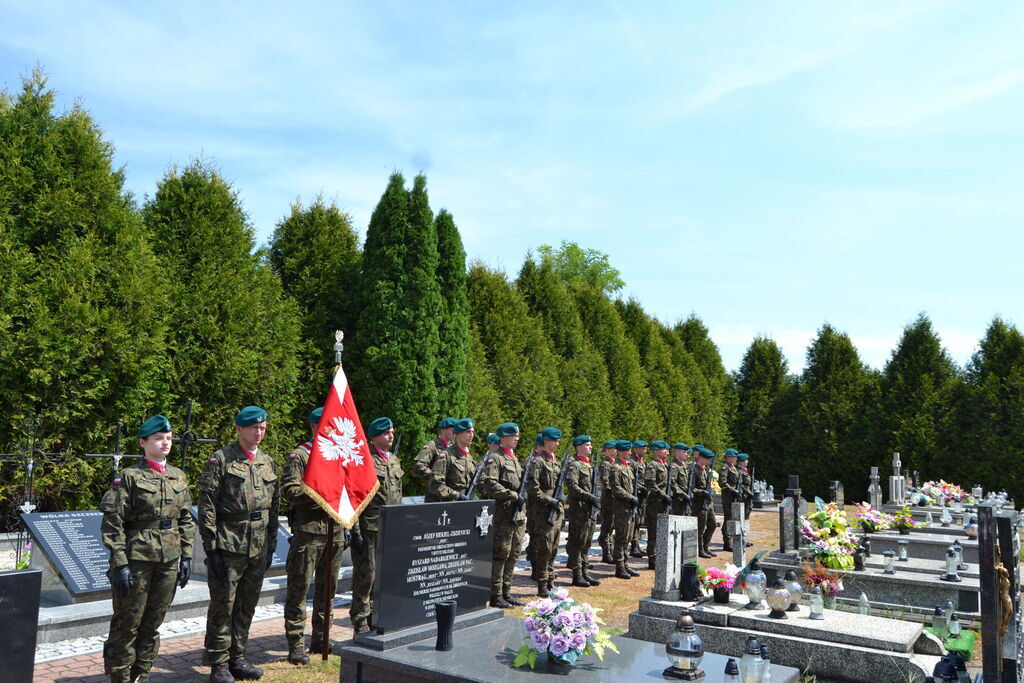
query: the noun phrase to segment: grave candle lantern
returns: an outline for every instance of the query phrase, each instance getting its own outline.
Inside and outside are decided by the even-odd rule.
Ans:
[[[898,561],[908,561],[908,548],[909,542],[906,540],[898,540]]]
[[[692,617],[684,612],[677,621],[675,630],[669,637],[666,644],[666,653],[671,665],[662,672],[665,677],[692,681],[701,680],[705,677],[705,673],[700,667],[704,654],[704,645],[696,631]]]
[[[799,611],[799,606],[803,596],[803,588],[797,577],[795,570],[790,569],[785,573],[785,588],[789,591],[792,602],[787,611]]]
[[[744,580],[744,589],[749,601],[744,609],[760,609],[765,596],[767,585],[767,578],[763,571],[759,562],[755,559],[751,564],[751,568]]]
[[[976,484],[972,489],[972,496],[976,502],[980,502],[983,497],[984,493],[983,489],[980,484]]]
[[[963,560],[963,547],[959,540],[955,540],[953,546],[955,553],[956,551],[957,571],[964,571],[968,569],[967,565]]]
[[[944,507],[942,513],[940,520],[941,520],[941,526],[946,527],[950,526],[952,522],[952,517],[950,513],[949,509]]]
[[[724,671],[723,683],[740,683],[739,670],[738,664],[734,658],[729,658]]]
[[[959,638],[961,634],[961,626],[957,617],[954,613],[949,620],[948,632],[950,638]]]
[[[933,516],[930,510],[926,512],[925,523],[928,527],[929,526],[933,523]]]
[[[748,635],[745,651],[741,659],[741,663],[742,679],[743,683],[760,683],[762,675],[762,671],[760,651],[760,646],[756,636],[752,635]]]
[[[883,573],[888,574],[895,574],[895,569],[894,563],[895,561],[895,553],[889,549],[883,552],[884,560],[884,568]]]
[[[952,582],[959,582],[963,580],[957,575],[957,567],[956,552],[952,546],[947,548],[945,575],[939,578],[942,580]]]
[[[824,604],[820,587],[816,586],[809,591],[809,619],[820,620],[824,619]]]
[[[947,621],[942,607],[937,605],[932,616],[931,625],[935,636],[939,638],[943,643],[948,635],[947,625]]]
[[[947,657],[943,656],[935,666],[932,673],[932,679],[936,681],[958,681],[958,676],[955,667]]]
[[[781,578],[777,577],[773,582],[766,594],[766,600],[771,610],[768,616],[772,618],[781,619],[787,618],[786,612],[792,603],[792,598],[786,587],[786,582]]]
[[[953,502],[952,508],[954,513],[963,513],[964,509],[963,503],[959,500]]]

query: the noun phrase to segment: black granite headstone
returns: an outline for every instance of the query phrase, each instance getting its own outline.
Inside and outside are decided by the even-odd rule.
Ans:
[[[379,634],[432,622],[435,618],[434,604],[442,601],[457,600],[459,615],[486,608],[490,595],[490,574],[493,545],[493,500],[416,504],[381,507],[377,550],[372,623]]]
[[[0,658],[0,681],[32,681],[33,673],[39,610],[39,601],[41,585],[41,572],[37,570],[0,573],[0,633],[4,634],[4,656]]]
[[[110,591],[110,583],[106,574],[109,564],[109,553],[102,543],[100,533],[102,513],[98,511],[67,511],[23,514],[22,519],[32,536],[52,563],[70,594],[77,597],[85,594]]]

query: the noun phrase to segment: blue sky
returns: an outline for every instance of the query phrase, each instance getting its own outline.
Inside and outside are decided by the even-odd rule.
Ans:
[[[735,368],[755,334],[771,335],[783,346],[793,371],[802,368],[806,346],[825,320],[850,334],[867,364],[884,365],[904,326],[924,310],[958,363],[967,360],[994,314],[1019,322],[1024,172],[1024,4],[1009,2],[644,3],[638,8],[622,2],[418,3],[1,2],[0,82],[16,91],[20,77],[38,62],[47,70],[64,107],[79,98],[115,145],[130,188],[140,199],[151,194],[168,167],[199,157],[212,159],[237,189],[262,243],[293,202],[323,193],[351,215],[361,234],[392,170],[427,173],[432,206],[453,212],[470,256],[515,273],[528,249],[566,239],[607,252],[627,283],[627,293],[667,323],[696,312],[708,325],[728,367]]]

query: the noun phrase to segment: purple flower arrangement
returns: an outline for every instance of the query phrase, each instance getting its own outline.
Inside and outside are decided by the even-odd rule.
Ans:
[[[519,667],[529,664],[531,668],[535,667],[537,655],[545,652],[550,658],[573,665],[581,654],[596,654],[602,660],[606,648],[618,652],[609,632],[599,630],[599,625],[604,623],[597,614],[600,610],[586,603],[578,603],[570,597],[565,588],[550,591],[547,597],[532,601],[525,607],[523,625],[526,641],[517,654],[512,666]]]

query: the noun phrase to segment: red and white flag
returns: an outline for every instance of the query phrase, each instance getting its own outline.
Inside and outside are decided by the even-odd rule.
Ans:
[[[352,528],[362,510],[370,501],[378,489],[379,485],[371,454],[344,371],[339,367],[328,395],[305,470],[303,490],[337,522],[348,529]]]

